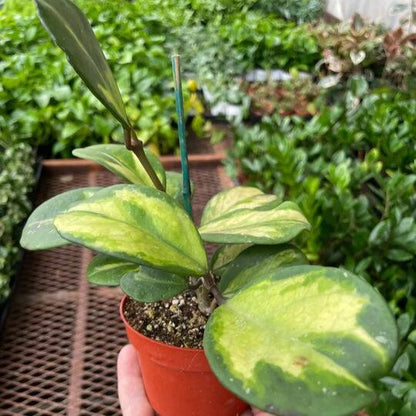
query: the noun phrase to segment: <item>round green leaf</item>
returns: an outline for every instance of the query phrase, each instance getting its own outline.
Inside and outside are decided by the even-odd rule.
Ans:
[[[121,279],[120,286],[124,293],[139,302],[156,302],[164,299],[168,299],[181,293],[187,288],[187,281],[181,276],[142,266],[139,267],[137,271],[125,274]]]
[[[87,278],[90,283],[98,285],[113,286],[119,286],[121,278],[124,274],[138,270],[141,267],[135,263],[130,262],[105,255],[99,254],[92,259],[92,260],[89,264],[87,270]]]
[[[392,315],[382,296],[363,279],[346,271],[315,266],[297,266],[284,268],[259,280],[243,289],[214,311],[207,325],[204,338],[204,346],[210,365],[222,384],[246,401],[266,411],[285,416],[293,415],[306,416],[332,416],[349,415],[372,402],[376,398],[372,383],[389,371],[397,350],[398,340],[397,329]]]
[[[30,250],[39,250],[48,249],[65,245],[71,243],[59,234],[53,223],[56,216],[65,212],[73,206],[89,198],[103,188],[96,187],[90,187],[88,188],[81,188],[65,192],[48,200],[35,209],[27,221],[22,233],[20,243],[23,248]]]
[[[201,239],[192,221],[185,211],[168,195],[153,188],[141,185],[115,185],[104,189],[96,194],[85,203],[80,203],[55,219],[54,223],[60,234],[65,238],[101,253],[136,263],[182,275],[204,275],[207,271],[207,258]]]
[[[238,257],[231,262],[223,274],[219,284],[219,289],[226,297],[230,297],[247,285],[255,282],[258,277],[262,278],[274,272],[281,267],[307,264],[308,262],[305,256],[300,250],[293,246],[289,245],[275,246],[252,246],[243,251]]]
[[[247,244],[230,244],[228,245],[224,245],[218,248],[214,254],[211,259],[210,266],[211,264],[211,270],[216,274],[222,275],[227,265],[239,255],[243,251],[251,245]]]
[[[124,145],[114,144],[99,144],[87,147],[73,150],[73,155],[80,158],[91,160],[101,165],[128,183],[145,185],[154,187],[153,183],[149,176],[133,152],[126,149]],[[160,161],[149,149],[145,149],[145,153],[149,161],[161,182],[165,186],[166,182],[166,178],[164,169]]]

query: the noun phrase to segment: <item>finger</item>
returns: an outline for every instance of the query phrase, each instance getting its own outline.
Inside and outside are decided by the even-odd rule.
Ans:
[[[251,414],[254,416],[274,416],[268,413],[263,412],[260,410],[256,408],[252,408],[253,413]]]
[[[253,409],[248,409],[240,416],[274,416],[268,413],[263,412],[256,408],[251,408]]]
[[[147,399],[143,384],[139,365],[134,347],[131,345],[126,345],[121,350],[118,357],[117,367],[118,379],[118,394],[123,416],[153,416],[153,411]]]

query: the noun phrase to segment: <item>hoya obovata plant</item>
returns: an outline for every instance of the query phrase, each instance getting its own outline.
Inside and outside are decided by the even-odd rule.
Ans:
[[[31,250],[49,249],[71,243],[76,243],[100,253],[89,263],[87,279],[94,284],[117,285],[130,297],[140,302],[153,302],[170,298],[187,290],[196,290],[200,308],[210,314],[204,336],[204,350],[214,372],[223,385],[250,404],[272,413],[315,416],[347,415],[375,401],[374,382],[389,371],[397,352],[397,331],[394,319],[384,300],[365,280],[344,270],[308,265],[303,253],[289,242],[300,233],[310,228],[309,223],[296,205],[250,187],[238,187],[224,191],[213,197],[205,207],[199,229],[186,210],[180,174],[165,172],[158,158],[145,148],[136,135],[126,114],[119,90],[87,19],[77,7],[68,0],[35,0],[41,20],[56,42],[66,53],[72,65],[93,93],[120,122],[124,130],[125,146],[114,144],[92,146],[74,151],[75,156],[96,161],[124,180],[126,184],[72,190],[50,199],[35,210],[25,226],[21,241],[22,246]],[[203,241],[221,245],[209,263]],[[214,296],[215,303],[209,302],[209,292]]]

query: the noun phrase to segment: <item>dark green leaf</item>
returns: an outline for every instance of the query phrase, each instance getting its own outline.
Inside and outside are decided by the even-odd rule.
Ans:
[[[119,286],[121,278],[124,274],[138,270],[140,266],[134,263],[129,262],[109,256],[99,254],[92,259],[92,260],[89,264],[87,270],[87,278],[90,283],[98,285],[113,286]]]
[[[70,63],[86,84],[91,91],[118,120],[127,129],[130,124],[128,120],[119,90],[101,48],[85,15],[70,0],[35,0],[42,23],[48,31],[57,45],[66,53]]]
[[[187,287],[187,281],[182,277],[177,275],[146,267],[140,266],[137,271],[125,274],[121,279],[120,286],[124,293],[139,302],[157,302],[157,301],[170,298],[183,292]]]
[[[387,253],[388,260],[389,259],[394,261],[403,262],[411,260],[414,256],[413,254],[408,252],[408,251],[401,249],[390,249]]]

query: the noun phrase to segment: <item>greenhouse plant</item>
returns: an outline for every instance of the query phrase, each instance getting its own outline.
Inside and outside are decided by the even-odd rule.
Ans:
[[[146,391],[151,405],[162,416],[192,415],[205,416],[214,415],[233,416],[245,410],[247,403],[276,415],[334,416],[349,415],[371,404],[376,398],[374,386],[377,380],[389,371],[397,355],[398,334],[393,316],[381,295],[362,278],[344,270],[308,265],[305,255],[292,243],[294,238],[310,229],[310,225],[296,204],[262,192],[253,187],[236,187],[217,194],[206,204],[199,229],[192,218],[189,181],[172,172],[166,172],[155,155],[145,149],[132,128],[124,107],[119,90],[87,19],[70,0],[35,0],[41,20],[56,42],[66,53],[71,64],[92,92],[120,123],[124,131],[125,145],[98,145],[76,150],[74,155],[99,162],[127,183],[103,188],[81,188],[58,195],[38,207],[29,218],[22,235],[21,245],[28,250],[40,250],[76,243],[99,253],[88,266],[87,277],[92,284],[119,285],[126,295],[121,304],[121,312],[129,339],[136,349],[141,363]],[[175,297],[186,303],[190,294],[207,320],[203,337],[203,349],[157,341],[154,336],[137,332],[131,321],[132,309]],[[209,262],[203,242],[219,244],[219,248]]]

